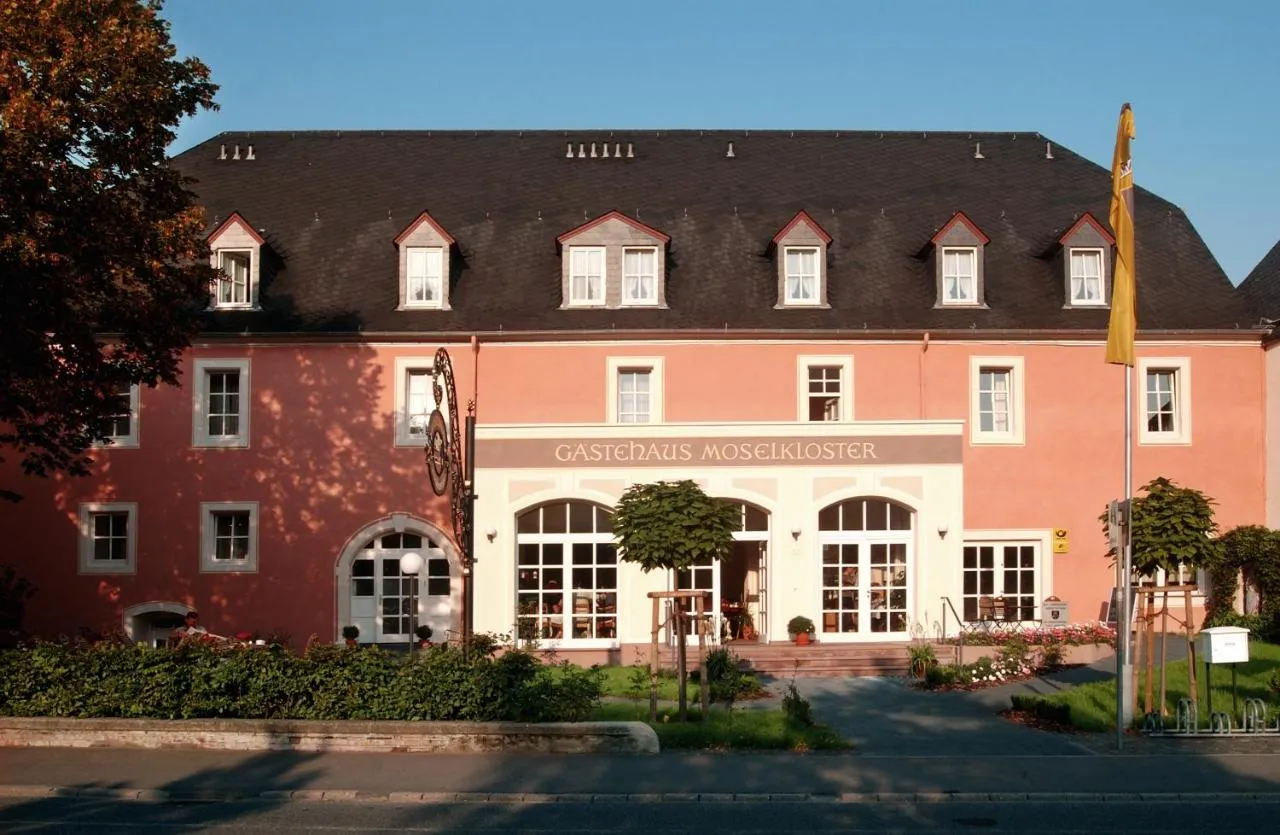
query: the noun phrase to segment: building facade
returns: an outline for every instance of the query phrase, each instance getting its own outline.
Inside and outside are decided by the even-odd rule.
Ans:
[[[888,642],[957,631],[960,621],[1042,622],[1050,596],[1078,622],[1105,618],[1114,576],[1099,515],[1122,492],[1124,370],[1103,363],[1112,258],[1106,170],[1037,135],[689,132],[670,134],[444,133],[221,135],[175,158],[209,212],[211,260],[226,276],[211,289],[208,327],[186,357],[182,387],[123,392],[121,415],[89,478],[21,479],[24,503],[0,509],[11,564],[40,587],[27,621],[36,633],[120,627],[136,640],[163,640],[174,614],[194,606],[214,633],[272,632],[330,641],[355,624],[364,642],[407,642],[411,609],[440,636],[461,627],[464,571],[474,584],[474,629],[527,637],[584,660],[626,658],[651,640],[651,591],[693,587],[711,592],[715,639],[786,640],[791,617],[810,617],[822,642]],[[1163,475],[1214,496],[1223,528],[1265,520],[1266,362],[1256,318],[1177,208],[1144,191],[1138,201],[1139,326],[1134,423],[1135,484]],[[610,511],[631,483],[688,478],[741,509],[733,557],[673,576],[644,572],[618,559]],[[427,487],[425,426],[439,395],[428,372],[438,347],[451,352],[459,407],[477,410],[474,562],[468,566],[452,536],[448,505]],[[398,558],[409,551],[426,556],[418,577],[401,576]]]

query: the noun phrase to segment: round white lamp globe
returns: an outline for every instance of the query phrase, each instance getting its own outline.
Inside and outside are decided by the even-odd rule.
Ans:
[[[399,562],[402,574],[415,575],[421,571],[423,564],[423,557],[419,554],[415,552],[409,552],[402,555]]]

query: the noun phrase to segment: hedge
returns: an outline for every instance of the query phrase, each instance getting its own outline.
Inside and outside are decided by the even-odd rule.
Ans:
[[[466,657],[455,647],[436,646],[410,658],[374,648],[343,648],[315,645],[299,656],[283,648],[221,648],[189,643],[172,649],[116,644],[89,646],[39,644],[32,647],[0,652],[0,715],[23,716],[157,718],[235,718],[345,720],[581,721],[598,707],[602,688],[600,672],[563,663],[555,670],[527,652],[509,650],[499,656],[475,652]]]

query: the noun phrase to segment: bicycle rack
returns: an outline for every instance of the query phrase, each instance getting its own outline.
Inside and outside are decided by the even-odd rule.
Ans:
[[[1231,734],[1232,723],[1230,715],[1224,711],[1215,711],[1210,716],[1210,732],[1216,734]]]
[[[1176,713],[1176,732],[1194,734],[1198,732],[1198,704],[1188,698],[1181,698],[1178,703]]]
[[[1142,730],[1145,733],[1154,733],[1163,734],[1166,729],[1164,718],[1159,712],[1149,712],[1144,718]]]
[[[1245,700],[1242,727],[1245,732],[1257,733],[1266,731],[1267,709],[1265,702],[1257,698],[1250,698]]]

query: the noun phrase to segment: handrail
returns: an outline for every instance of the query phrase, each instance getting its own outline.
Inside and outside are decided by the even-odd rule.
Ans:
[[[945,603],[945,607],[942,611],[942,636],[944,640],[947,638],[947,610],[949,609],[957,621],[958,631],[958,646],[956,663],[962,665],[963,661],[964,644],[965,638],[964,621],[955,609],[953,604],[949,596],[943,595],[940,599]]]

